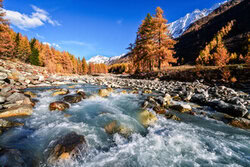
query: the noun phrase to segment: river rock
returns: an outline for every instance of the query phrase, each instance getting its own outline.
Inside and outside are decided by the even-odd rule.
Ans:
[[[98,91],[98,95],[102,97],[106,97],[110,95],[109,94],[112,92],[106,89],[101,89]]]
[[[65,95],[69,93],[69,90],[65,89],[58,89],[57,91],[52,94],[52,96],[63,95]]]
[[[24,100],[25,98],[25,96],[23,94],[19,93],[15,92],[17,93],[14,93],[8,97],[7,97],[6,101],[10,103],[15,103],[17,101]]]
[[[160,106],[156,106],[152,109],[158,114],[165,114],[166,112],[165,108],[159,107]]]
[[[13,122],[2,119],[0,119],[0,130],[3,131],[9,128],[20,126],[21,126],[25,125],[23,123]]]
[[[111,134],[113,134],[117,132],[117,121],[113,121],[111,122],[106,125],[105,124],[104,130],[105,128],[106,133]]]
[[[139,119],[142,125],[146,127],[147,127],[153,124],[158,120],[156,116],[152,113],[147,110],[145,110],[139,113]]]
[[[164,99],[163,97],[164,103],[165,106],[163,107],[166,107],[170,105],[172,100],[171,95],[167,94],[165,94]]]
[[[50,111],[59,110],[59,111],[63,111],[69,108],[71,106],[69,104],[62,101],[57,101],[52,103],[49,105],[49,107]]]
[[[85,90],[80,89],[79,91],[78,89],[76,93],[82,97],[84,99],[88,98],[87,97],[84,91]]]
[[[245,129],[250,129],[250,120],[243,118],[234,118],[236,119],[232,119],[229,123],[229,125],[240,128]]]
[[[166,113],[168,114],[165,114],[165,118],[170,119],[177,121],[180,121],[181,119],[175,115],[170,113]]]
[[[210,106],[220,112],[225,113],[231,116],[236,117],[244,117],[245,113],[246,115],[248,111],[244,106],[233,105],[225,102],[221,100],[215,99],[213,100],[209,103]]]
[[[32,98],[36,98],[38,96],[36,94],[30,91],[26,91],[28,92],[24,92],[24,96],[25,95]]]
[[[0,152],[0,160],[1,164],[0,166],[7,167],[27,167],[24,160],[23,161],[22,155],[20,151],[15,149],[1,149]]]
[[[0,96],[0,104],[3,104],[6,100],[6,98],[2,96]]]
[[[0,118],[16,117],[25,116],[30,116],[33,112],[32,106],[30,105],[21,105],[23,106],[18,106],[12,107],[1,112],[0,113]]]
[[[6,73],[0,72],[0,80],[4,80],[7,79],[8,75]]]
[[[73,103],[77,103],[81,101],[82,100],[82,96],[77,94],[78,95],[69,95],[64,97],[63,100],[67,102],[72,104]]]
[[[193,110],[192,109],[192,107],[188,104],[176,104],[169,107],[172,109],[183,113],[186,112]]]
[[[117,133],[127,138],[128,137],[132,134],[132,130],[123,125],[118,125],[117,121],[113,121],[111,122],[106,125],[105,126],[104,128],[106,133],[110,134],[111,135]]]
[[[75,132],[71,132],[66,135],[60,138],[53,144],[48,160],[51,163],[53,163],[59,160],[65,160],[70,158],[71,157],[76,157],[80,152],[78,151],[82,151],[82,150],[87,148],[87,144],[85,139],[83,135],[79,135]]]

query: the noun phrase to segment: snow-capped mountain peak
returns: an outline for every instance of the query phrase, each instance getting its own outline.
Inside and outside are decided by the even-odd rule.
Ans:
[[[200,19],[208,15],[214,11],[216,9],[223,4],[227,2],[228,1],[225,1],[221,3],[218,3],[214,5],[209,9],[202,9],[204,10],[195,9],[192,13],[188,13],[183,17],[169,24],[169,26],[170,34],[174,37],[172,38],[176,38],[183,34],[189,27],[191,24]]]
[[[125,55],[126,54],[124,54],[117,56],[109,57],[98,55],[93,57],[87,61],[87,63],[91,63],[98,64],[102,63],[106,64],[110,64],[114,61],[119,59]]]

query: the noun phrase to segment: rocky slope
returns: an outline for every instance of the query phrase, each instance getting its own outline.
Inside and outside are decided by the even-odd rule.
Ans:
[[[194,64],[195,60],[198,56],[200,51],[204,48],[206,43],[210,42],[214,35],[224,26],[231,20],[235,20],[236,22],[229,34],[225,37],[224,41],[226,46],[230,52],[234,52],[245,55],[246,54],[244,49],[241,49],[246,45],[247,35],[250,29],[249,22],[250,19],[249,14],[249,1],[245,0],[232,0],[222,5],[210,14],[207,16],[193,23],[185,33],[177,39],[179,41],[176,45],[176,56],[180,58],[184,58],[185,63]]]

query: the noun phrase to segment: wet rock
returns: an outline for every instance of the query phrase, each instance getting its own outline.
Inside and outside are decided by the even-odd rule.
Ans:
[[[243,118],[234,118],[236,119],[232,119],[229,124],[229,125],[240,128],[245,129],[250,129],[250,120]]]
[[[87,148],[87,144],[85,139],[83,135],[78,135],[78,134],[74,132],[71,132],[66,135],[60,138],[55,142],[51,148],[51,151],[48,159],[49,163],[53,163],[59,160],[66,160],[72,157],[76,157],[81,153],[79,152]]]
[[[113,121],[111,122],[106,125],[105,126],[104,128],[106,133],[111,134],[113,134],[117,132],[117,121]]]
[[[178,104],[170,106],[171,109],[184,113],[185,112],[191,111],[192,109],[192,107],[188,104]]]
[[[0,96],[0,104],[3,104],[6,100],[6,98],[2,96]]]
[[[166,112],[165,108],[159,107],[160,106],[156,106],[152,109],[158,114],[165,114]]]
[[[207,99],[205,95],[201,94],[194,94],[190,100],[192,102],[204,105],[206,105],[208,100]]]
[[[26,116],[30,116],[33,112],[32,106],[30,105],[24,105],[20,106],[12,107],[11,108],[4,110],[0,113],[0,118],[16,117]]]
[[[28,92],[24,92],[24,96],[25,95],[32,98],[36,98],[38,96],[36,94],[30,91],[26,91]]]
[[[176,121],[180,121],[181,119],[175,115],[170,113],[166,113],[168,114],[165,114],[165,116],[167,119],[171,119]]]
[[[0,131],[4,131],[10,128],[19,126],[23,126],[24,124],[23,123],[13,122],[2,119],[0,119]]]
[[[69,104],[62,101],[57,101],[52,103],[49,105],[49,107],[50,111],[59,110],[59,111],[63,111],[69,108],[71,106]]]
[[[52,94],[52,96],[63,95],[65,95],[69,93],[69,90],[65,89],[58,89],[57,91]]]
[[[164,98],[163,98],[165,106],[166,107],[170,105],[172,100],[171,95],[167,94],[165,94]]]
[[[122,90],[121,93],[122,94],[127,94],[127,91],[126,90]]]
[[[0,152],[0,158],[1,166],[6,167],[27,167],[24,160],[23,161],[22,155],[20,151],[15,149],[1,149]]]
[[[156,116],[152,113],[146,110],[145,110],[139,113],[139,119],[142,125],[146,127],[147,127],[153,124],[158,120]]]
[[[102,97],[105,97],[110,96],[108,95],[112,92],[107,90],[107,89],[101,89],[98,91],[98,95]]]
[[[84,91],[85,90],[80,89],[79,91],[78,89],[76,93],[82,97],[84,99],[88,98],[87,97]]]
[[[150,90],[144,90],[143,93],[146,94],[151,94],[153,92]]]
[[[210,106],[220,112],[225,113],[234,117],[244,117],[245,113],[246,115],[248,111],[244,106],[233,105],[225,102],[224,101],[215,99],[216,100],[212,100],[209,104]]]
[[[111,135],[117,133],[125,137],[129,137],[132,133],[132,130],[123,125],[118,125],[117,121],[113,121],[111,122],[106,125],[105,126],[104,128],[106,133],[107,133]]]
[[[67,96],[66,96],[62,99],[65,101],[72,104],[73,103],[77,103],[81,101],[82,100],[82,96],[80,95],[69,95]]]

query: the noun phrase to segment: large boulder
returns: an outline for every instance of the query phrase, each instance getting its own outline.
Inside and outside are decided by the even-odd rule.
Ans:
[[[1,162],[0,166],[7,167],[24,167],[28,166],[26,165],[24,159],[23,161],[22,155],[20,151],[15,149],[1,149],[0,147],[0,164]]]
[[[57,101],[52,103],[49,105],[49,107],[50,111],[59,110],[59,111],[63,111],[69,108],[71,106],[69,104],[62,101]]]
[[[33,112],[32,106],[30,105],[20,105],[22,106],[18,106],[12,107],[1,112],[0,114],[0,118],[16,117],[26,116],[30,116]]]
[[[79,135],[75,132],[71,132],[66,135],[58,139],[51,147],[49,156],[48,161],[51,163],[53,163],[59,160],[66,160],[72,157],[76,157],[80,152],[78,151],[82,151],[82,150],[87,148],[87,144],[85,139],[83,135]]]
[[[156,116],[152,113],[147,110],[145,110],[139,113],[139,120],[143,126],[147,127],[153,124],[158,120]]]
[[[82,100],[82,96],[77,94],[78,95],[69,95],[64,97],[63,100],[67,102],[72,104],[73,103],[77,103],[81,101]]]

